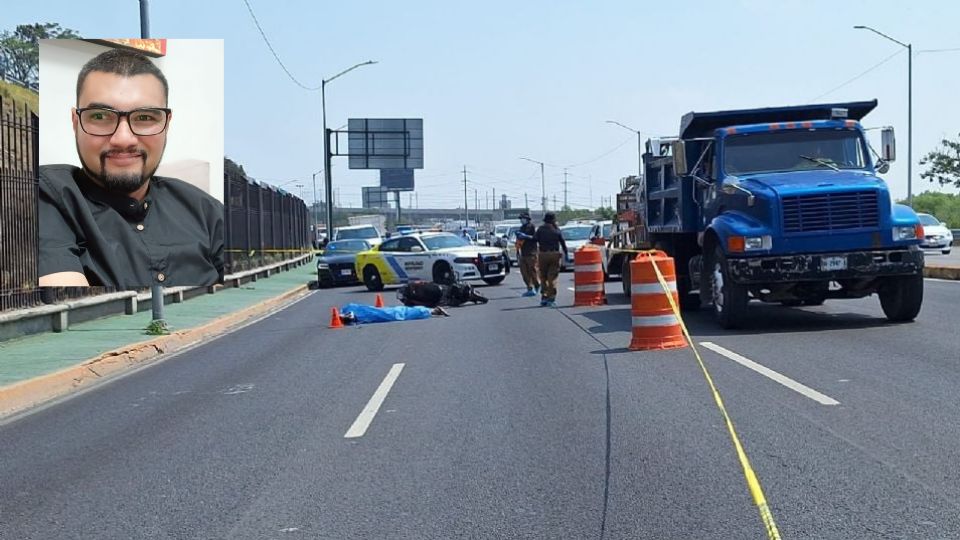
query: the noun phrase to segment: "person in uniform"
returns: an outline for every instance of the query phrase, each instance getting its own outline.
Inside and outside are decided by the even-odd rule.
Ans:
[[[162,72],[146,57],[134,51],[114,49],[98,55],[83,66],[77,78],[76,105],[70,112],[81,167],[66,165],[41,165],[39,181],[39,286],[103,286],[121,289],[161,286],[207,286],[223,281],[224,224],[222,203],[200,189],[178,179],[154,176],[162,158],[173,114],[168,105],[168,83]]]
[[[521,223],[521,227],[516,234],[519,253],[519,263],[522,277],[527,289],[521,296],[528,297],[539,295],[540,285],[538,278],[537,261],[538,253],[537,244],[533,237],[536,231],[535,227],[531,222],[531,218],[528,212],[524,212],[519,215]]]
[[[554,307],[557,293],[556,283],[561,267],[561,256],[566,257],[568,253],[567,246],[560,230],[556,223],[555,213],[547,212],[543,219],[544,223],[536,231],[532,239],[537,242],[539,249],[538,263],[539,267],[539,275],[541,287],[541,306]]]

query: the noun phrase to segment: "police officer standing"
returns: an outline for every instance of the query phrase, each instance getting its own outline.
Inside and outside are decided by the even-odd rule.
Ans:
[[[538,247],[536,242],[533,238],[536,231],[535,227],[531,222],[531,216],[526,211],[518,215],[521,222],[521,227],[517,233],[517,243],[519,251],[519,262],[522,277],[527,289],[521,296],[527,297],[536,296],[540,291],[540,283],[537,276],[538,272]]]
[[[541,306],[554,307],[557,293],[556,283],[561,265],[561,256],[567,257],[568,250],[565,241],[559,228],[556,224],[556,215],[548,211],[543,218],[544,224],[537,228],[533,238],[537,243],[539,248],[539,272],[541,287]],[[560,251],[562,247],[562,255]]]

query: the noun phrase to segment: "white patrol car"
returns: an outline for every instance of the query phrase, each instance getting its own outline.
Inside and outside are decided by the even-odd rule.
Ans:
[[[453,234],[440,232],[407,235],[386,240],[371,250],[357,253],[355,271],[370,291],[381,291],[385,285],[398,284],[416,280],[432,281],[443,284],[450,284],[456,281],[482,280],[490,285],[497,285],[505,279],[506,267],[502,250],[498,248],[470,245],[464,239]]]

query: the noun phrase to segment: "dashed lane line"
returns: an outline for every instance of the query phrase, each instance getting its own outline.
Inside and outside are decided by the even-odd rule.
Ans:
[[[711,342],[701,342],[702,346],[738,363],[743,366],[769,378],[823,405],[839,405],[838,401],[792,379],[743,356]]]
[[[357,438],[363,436],[373,420],[391,388],[406,364],[398,363],[393,365],[384,379],[376,390],[364,409],[361,412],[344,436],[344,438]]]

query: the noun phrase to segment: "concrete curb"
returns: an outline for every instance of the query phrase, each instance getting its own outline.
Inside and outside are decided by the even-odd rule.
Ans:
[[[924,276],[927,277],[954,280],[960,280],[960,266],[925,266],[924,271]]]
[[[105,381],[131,369],[161,361],[166,355],[226,333],[241,324],[307,294],[309,287],[305,284],[262,302],[214,320],[201,326],[121,347],[61,370],[0,388],[0,420]]]

